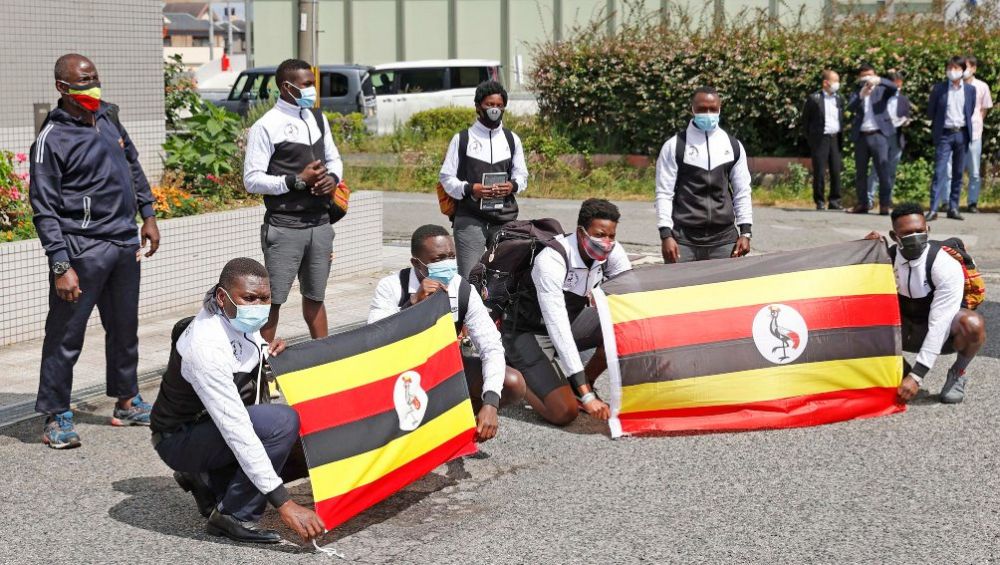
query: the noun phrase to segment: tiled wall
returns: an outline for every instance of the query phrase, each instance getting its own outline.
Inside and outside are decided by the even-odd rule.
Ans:
[[[140,319],[196,303],[207,289],[216,282],[222,267],[230,259],[241,255],[263,261],[260,243],[260,228],[264,212],[262,206],[160,221],[161,247],[155,256],[143,262],[139,312]],[[48,300],[47,261],[38,240],[0,244],[0,346],[43,337]],[[331,279],[380,270],[381,266],[382,230],[382,201],[381,192],[352,192],[349,214],[335,225],[334,258]],[[90,320],[91,325],[100,324],[96,309]]]
[[[160,148],[164,138],[163,61],[161,0],[1,0],[0,5],[0,66],[3,76],[0,86],[0,150],[26,153],[35,138],[33,104],[48,103],[54,107],[58,97],[54,87],[53,66],[59,55],[74,52],[88,56],[96,65],[102,82],[103,98],[121,107],[121,119],[140,152],[140,160],[151,182],[155,184],[162,170]]]

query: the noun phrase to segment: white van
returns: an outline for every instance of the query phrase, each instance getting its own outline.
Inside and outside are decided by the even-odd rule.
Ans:
[[[432,60],[389,63],[376,66],[370,74],[377,101],[377,130],[379,134],[391,133],[398,124],[405,124],[413,114],[428,109],[453,106],[472,108],[476,86],[486,80],[499,80],[500,62],[493,60],[456,59],[452,60]]]

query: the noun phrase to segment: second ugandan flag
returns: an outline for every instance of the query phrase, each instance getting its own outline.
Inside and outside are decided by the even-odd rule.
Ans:
[[[394,493],[453,458],[474,453],[475,425],[447,293],[438,293],[427,300],[400,313],[357,330],[290,347],[285,353],[270,360],[283,394],[300,416],[300,432],[309,470],[317,512],[329,530]]]
[[[630,272],[607,283],[597,295],[612,380],[612,435],[655,432],[746,430],[816,425],[854,418],[886,415],[904,409],[894,401],[902,370],[898,302],[893,271],[883,242],[859,241],[813,249],[748,258],[661,266]]]

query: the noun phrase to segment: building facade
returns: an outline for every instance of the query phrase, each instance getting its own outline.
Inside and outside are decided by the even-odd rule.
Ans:
[[[164,136],[163,35],[162,1],[157,0],[3,0],[3,16],[0,20],[0,67],[5,75],[0,87],[4,104],[0,106],[0,149],[15,152],[27,152],[47,111],[55,106],[58,96],[54,86],[53,67],[57,57],[75,51],[88,57],[97,65],[102,84],[103,97],[121,107],[121,120],[138,148],[142,165],[153,183],[157,180],[162,169],[160,154]]]
[[[757,14],[766,15],[785,24],[817,24],[825,18],[842,16],[852,11],[873,12],[887,6],[885,0],[861,0],[846,2],[838,0],[318,0],[319,64],[355,63],[371,65],[395,61],[452,58],[479,58],[499,60],[503,67],[504,81],[517,90],[531,65],[531,45],[550,39],[561,39],[577,26],[594,22],[614,30],[631,11],[631,16],[654,19],[674,17],[683,14],[696,24],[707,25]],[[300,25],[298,0],[247,0],[247,18],[251,23],[251,65],[274,65],[287,58],[297,56],[297,33]],[[888,2],[901,12],[923,12],[932,10],[932,0],[895,0]]]

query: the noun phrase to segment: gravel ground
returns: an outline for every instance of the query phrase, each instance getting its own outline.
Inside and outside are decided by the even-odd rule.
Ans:
[[[484,445],[483,454],[444,466],[323,538],[351,561],[365,563],[668,563],[680,562],[965,563],[1000,561],[998,546],[1000,497],[994,399],[1000,394],[1000,341],[993,336],[969,370],[973,379],[966,402],[955,407],[938,404],[936,396],[953,356],[943,357],[925,383],[928,389],[904,414],[794,430],[610,440],[605,426],[584,416],[564,430],[545,425],[529,409],[517,408],[503,411],[499,438]],[[94,401],[77,414],[84,446],[64,453],[39,445],[39,419],[0,429],[0,461],[5,462],[2,496],[0,563],[320,563],[331,559],[289,544],[267,547],[246,546],[207,536],[192,499],[178,488],[149,445],[147,429],[108,427],[111,402]],[[296,499],[306,504],[311,496],[308,481],[291,488]],[[805,239],[837,228],[804,229],[794,242],[801,248]],[[980,310],[991,320],[1000,314],[998,302],[987,302]],[[791,213],[793,219],[772,218],[776,225],[795,224],[802,213]],[[408,223],[437,219],[413,214]],[[272,510],[264,520],[280,527]]]

